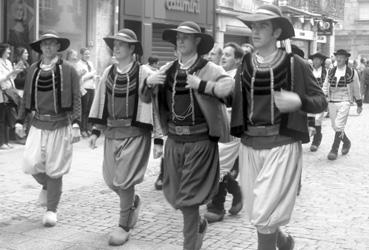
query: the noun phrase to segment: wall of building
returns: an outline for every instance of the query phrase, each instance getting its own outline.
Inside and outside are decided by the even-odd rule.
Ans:
[[[346,49],[350,51],[353,59],[364,57],[369,58],[369,2],[361,0],[346,0],[344,11],[344,19],[338,25],[339,29],[336,30],[336,48],[338,49],[342,48]]]

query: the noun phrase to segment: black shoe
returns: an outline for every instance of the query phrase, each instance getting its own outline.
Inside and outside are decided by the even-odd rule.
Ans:
[[[346,135],[345,133],[344,136],[342,140],[343,142],[342,151],[341,149],[342,155],[346,155],[349,151],[351,147],[351,142]]]
[[[156,181],[155,182],[155,189],[158,190],[162,190],[163,186],[163,182],[162,178],[163,179],[162,175],[159,175]]]
[[[293,250],[294,248],[295,242],[292,236],[288,234],[289,235],[286,235],[279,230],[278,229],[277,236],[277,248],[280,250]]]
[[[208,222],[204,217],[201,221],[199,228],[199,233],[198,231],[197,238],[195,248],[195,250],[200,250],[202,246],[204,237],[206,233],[208,225]]]
[[[219,222],[217,221],[222,221],[224,217],[225,213],[225,211],[223,210],[221,211],[213,209],[209,209],[211,210],[207,210],[204,214],[204,218],[210,223]]]

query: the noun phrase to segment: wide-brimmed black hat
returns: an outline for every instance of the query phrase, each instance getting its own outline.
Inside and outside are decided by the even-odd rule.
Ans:
[[[130,29],[125,28],[120,30],[115,35],[109,36],[103,38],[108,47],[112,50],[113,50],[114,46],[114,40],[117,40],[125,42],[130,44],[134,44],[135,46],[135,48],[134,53],[140,55],[140,57],[143,53],[143,51],[142,46],[135,33],[135,32]]]
[[[309,56],[310,57],[308,58],[313,60],[315,58],[319,58],[323,61],[325,61],[325,60],[327,57],[321,53],[319,52],[317,52],[313,54]]]
[[[30,47],[35,51],[41,54],[42,52],[40,46],[41,42],[50,39],[56,39],[57,41],[60,45],[60,47],[58,51],[59,52],[66,50],[69,46],[70,44],[70,40],[66,38],[60,37],[58,33],[52,30],[49,30],[42,34],[39,39],[31,43],[30,42]]]
[[[351,55],[350,53],[343,49],[341,49],[337,50],[334,54],[335,56],[340,55],[344,55],[349,58]]]
[[[272,5],[263,5],[258,8],[257,8],[255,12],[250,14],[245,14],[238,16],[238,19],[245,23],[251,30],[251,25],[256,22],[264,21],[268,21],[269,20],[277,24],[282,30],[281,34],[277,40],[284,40],[292,37],[296,35],[295,34],[294,29],[292,24],[287,18],[283,16],[281,11],[278,6]]]
[[[199,55],[203,55],[208,53],[212,49],[214,45],[214,41],[213,37],[205,33],[202,33],[199,25],[194,22],[190,21],[187,21],[180,23],[178,27],[174,29],[170,29],[164,30],[163,34],[162,35],[162,39],[176,45],[177,38],[177,34],[178,32],[188,34],[193,34],[199,37],[201,37],[201,40],[197,47],[197,52]]]

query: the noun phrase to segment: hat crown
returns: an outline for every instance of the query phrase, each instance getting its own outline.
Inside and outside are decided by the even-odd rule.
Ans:
[[[181,23],[180,23],[178,27],[179,29],[181,28],[190,29],[194,31],[196,33],[201,33],[201,29],[199,25],[197,23],[190,21],[186,21]]]
[[[49,30],[45,31],[41,36],[40,39],[53,38],[60,38],[59,34],[55,31],[53,30]]]
[[[260,13],[272,15],[280,17],[282,17],[282,13],[279,7],[275,5],[271,4],[267,5],[263,5],[256,9],[256,13]]]
[[[126,28],[122,28],[124,29],[119,30],[117,34],[118,36],[121,35],[121,36],[129,38],[133,40],[137,40],[137,36],[134,31],[131,31],[133,30]]]

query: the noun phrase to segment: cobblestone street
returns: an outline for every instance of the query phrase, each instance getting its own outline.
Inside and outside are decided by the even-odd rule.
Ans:
[[[103,140],[99,139],[97,149],[93,151],[88,148],[87,141],[85,138],[75,146],[72,170],[64,178],[62,199],[58,211],[58,225],[53,228],[43,228],[41,221],[44,210],[35,203],[41,188],[34,179],[22,172],[21,165],[23,146],[15,145],[14,149],[0,152],[0,249],[152,249],[181,249],[182,237],[182,213],[171,208],[164,198],[162,192],[154,190],[154,183],[159,170],[159,161],[151,158],[144,182],[135,189],[142,197],[143,205],[137,226],[132,232],[130,241],[122,247],[110,248],[107,244],[108,233],[117,225],[119,210],[118,198],[103,182],[101,173]],[[356,107],[351,108],[347,129],[347,134],[353,143],[350,153],[345,156],[340,155],[336,161],[328,161],[327,157],[334,135],[329,119],[325,119],[323,126],[323,143],[316,153],[309,152],[309,145],[304,145],[304,162],[301,194],[297,200],[292,220],[286,228],[296,239],[295,249],[307,249],[336,250],[340,249],[369,250],[369,106],[365,104],[363,112],[359,117],[356,113]],[[240,215],[232,217],[226,214],[223,222],[210,225],[204,241],[203,249],[256,249],[256,234],[254,229],[248,222],[243,211]],[[227,200],[226,208],[230,208],[230,200]]]

